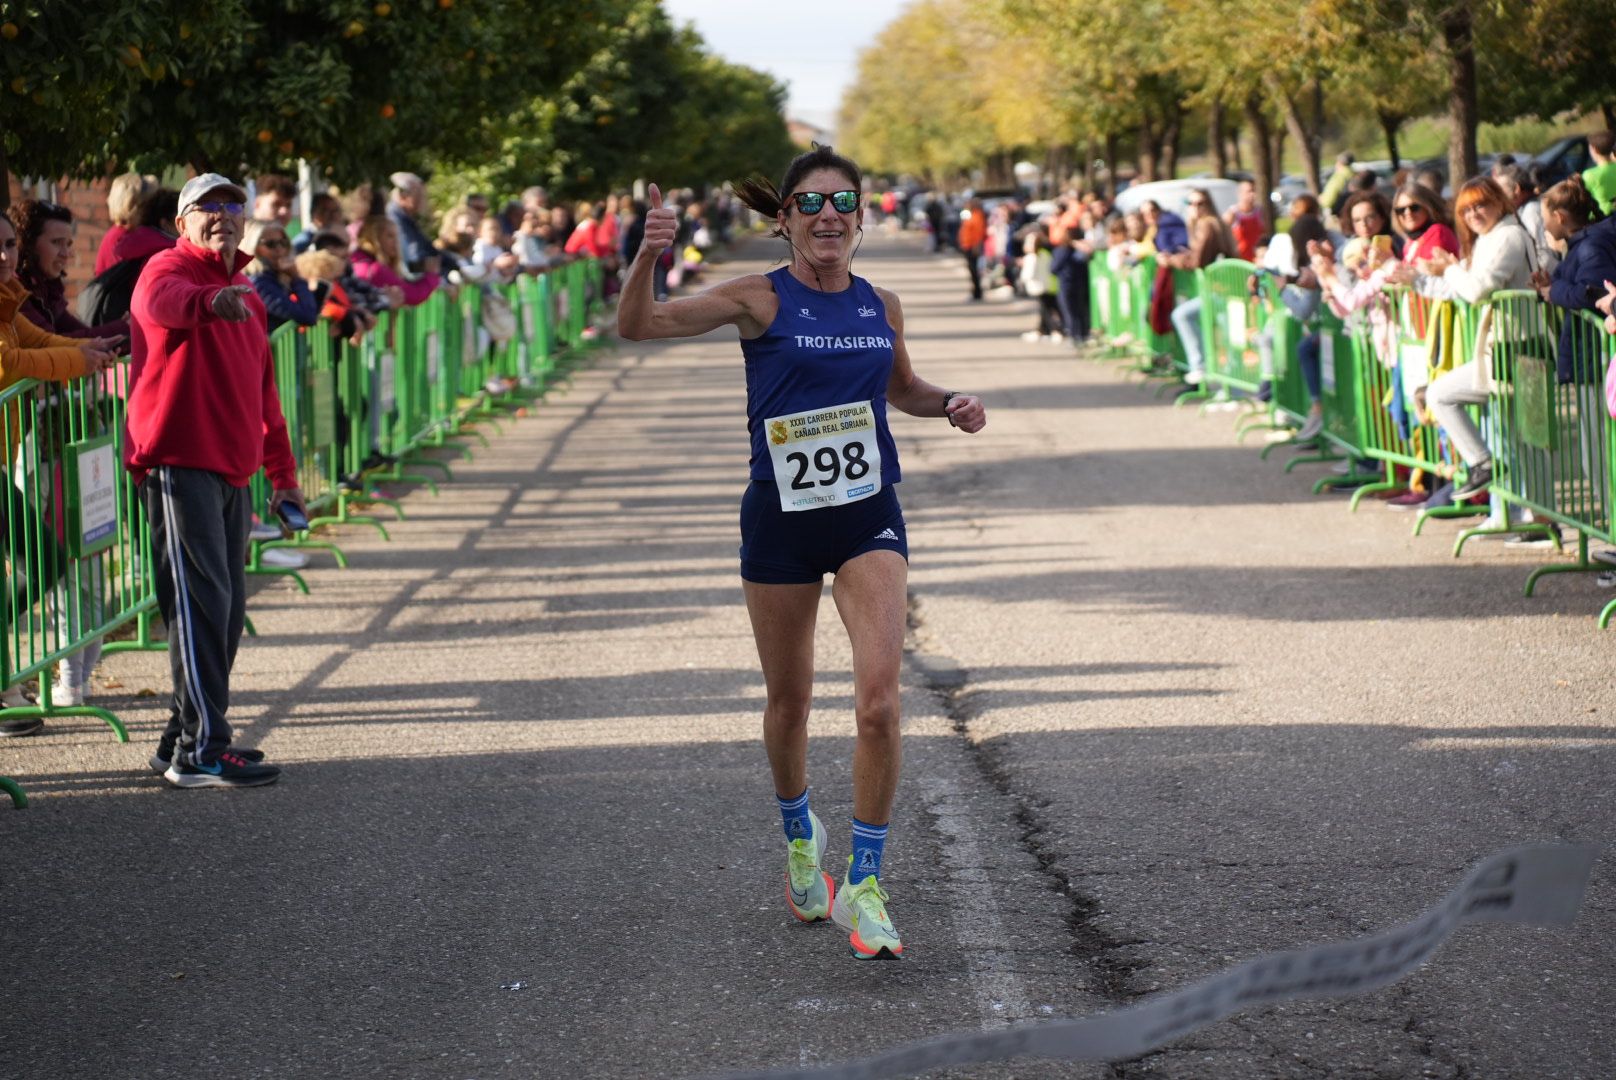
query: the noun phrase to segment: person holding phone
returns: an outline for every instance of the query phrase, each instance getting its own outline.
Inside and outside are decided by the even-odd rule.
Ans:
[[[65,279],[72,260],[74,241],[74,217],[69,209],[53,202],[28,198],[15,203],[6,211],[18,237],[17,279],[29,293],[17,314],[49,333],[92,343],[96,347],[115,353],[125,352],[129,325],[124,317],[92,327],[72,315],[66,298]],[[92,638],[84,647],[67,655],[59,662],[50,700],[55,707],[83,705],[101,650],[101,638]],[[77,600],[68,594],[64,556],[45,569],[54,589],[51,619],[71,637],[79,636],[79,621],[89,612],[99,612],[100,589],[90,589]],[[98,581],[98,568],[87,576]]]
[[[652,185],[643,241],[622,290],[618,331],[629,340],[698,336],[727,325],[738,327],[745,364],[751,456],[750,481],[741,503],[741,578],[766,686],[763,738],[787,840],[787,901],[792,914],[806,922],[830,917],[848,932],[855,957],[900,956],[903,944],[888,914],[879,875],[900,766],[899,683],[907,605],[907,545],[904,519],[894,490],[902,475],[887,420],[887,405],[914,416],[944,418],[967,434],[980,431],[987,421],[981,399],[929,384],[914,373],[904,340],[904,317],[896,295],[850,273],[860,235],[861,171],[852,161],[818,145],[791,161],[779,186],[757,177],[738,185],[740,201],[772,222],[792,253],[785,267],[722,282],[699,294],[665,302],[653,300],[653,263],[678,233],[677,213]],[[834,575],[833,597],[853,648],[856,737],[853,759],[852,855],[839,889],[822,869],[827,846],[826,830],[808,805],[807,730],[814,673],[814,631],[825,573]]]
[[[246,192],[223,175],[208,173],[189,180],[181,191],[177,220],[181,235],[175,248],[155,255],[140,277],[132,303],[133,360],[124,452],[126,466],[139,487],[151,530],[158,604],[167,628],[174,687],[170,718],[150,765],[176,787],[246,787],[273,783],[280,775],[259,750],[234,748],[228,720],[229,677],[245,622],[245,564],[251,511],[248,481],[262,466],[272,483],[271,509],[303,512],[304,502],[276,388],[265,306],[241,270],[253,257],[241,249]]]

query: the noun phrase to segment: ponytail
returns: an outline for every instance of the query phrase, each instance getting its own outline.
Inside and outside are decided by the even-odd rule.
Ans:
[[[770,179],[759,174],[755,174],[735,184],[736,197],[748,208],[770,220],[775,220],[783,205],[783,195]]]
[[[1541,197],[1542,208],[1566,214],[1576,223],[1578,230],[1605,217],[1595,199],[1588,190],[1581,176],[1574,174],[1553,187]]]

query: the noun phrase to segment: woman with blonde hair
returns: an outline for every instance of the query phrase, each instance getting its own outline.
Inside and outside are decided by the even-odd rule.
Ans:
[[[115,254],[118,243],[137,225],[141,205],[159,186],[155,179],[131,172],[114,178],[110,186],[107,200],[111,226],[101,240],[94,267],[94,275],[99,276],[119,260]]]
[[[283,225],[279,221],[254,219],[246,224],[241,250],[250,252],[253,258],[244,271],[265,305],[268,317],[268,329],[272,332],[288,321],[303,326],[312,326],[318,321],[326,290],[320,282],[305,280],[299,276],[291,255],[291,244]]]
[[[397,228],[385,214],[367,217],[360,225],[354,250],[350,259],[354,275],[380,288],[395,287],[401,290],[405,306],[415,306],[427,300],[440,283],[439,274],[429,272],[410,281],[402,275],[401,251]]]

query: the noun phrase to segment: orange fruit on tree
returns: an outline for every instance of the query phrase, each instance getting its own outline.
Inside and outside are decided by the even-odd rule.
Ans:
[[[267,144],[271,142],[274,137],[273,132],[269,129],[262,129],[257,132],[257,140],[261,143]]]
[[[0,36],[8,40],[14,40],[20,35],[20,28],[14,22],[7,22],[0,25]]]
[[[387,3],[377,3],[373,9],[375,14],[379,17],[387,17],[391,12],[391,5]]]
[[[358,36],[364,32],[365,28],[364,24],[356,19],[348,23],[344,31],[344,36],[350,38]]]
[[[278,148],[281,152],[289,155],[294,151],[294,143],[290,140],[286,140],[278,143]]]
[[[380,107],[380,114],[383,118],[392,119],[396,114],[396,109],[393,103],[386,103]]]

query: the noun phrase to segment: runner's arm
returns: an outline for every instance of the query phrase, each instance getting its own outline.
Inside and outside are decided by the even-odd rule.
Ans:
[[[618,310],[618,333],[627,340],[640,340],[699,336],[725,325],[738,325],[745,337],[756,337],[764,327],[753,314],[761,297],[759,287],[772,299],[774,291],[762,275],[751,275],[720,283],[696,295],[657,302],[652,293],[652,265],[660,252],[648,254],[643,244],[623,287]]]
[[[887,390],[888,404],[907,414],[919,417],[947,417],[953,425],[969,433],[980,431],[986,424],[985,405],[974,395],[948,391],[921,378],[914,372],[903,336],[903,314],[897,295],[885,289],[876,288],[886,309],[888,321],[894,332],[894,363]]]

